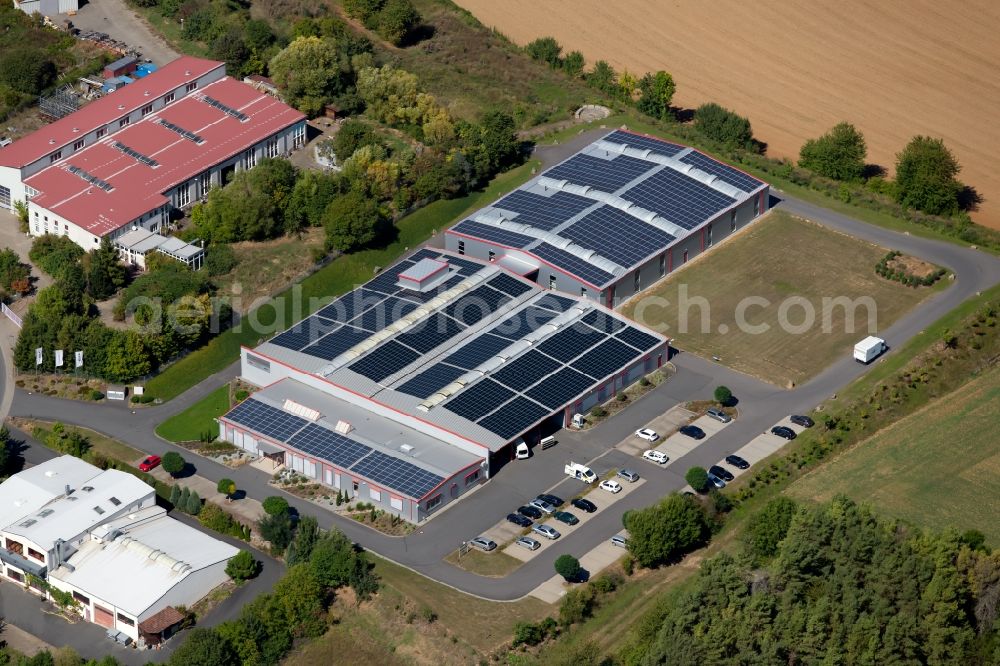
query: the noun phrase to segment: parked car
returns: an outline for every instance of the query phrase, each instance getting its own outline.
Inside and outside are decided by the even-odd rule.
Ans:
[[[628,544],[628,539],[621,535],[615,535],[611,537],[610,541],[612,545],[623,548],[627,548]]]
[[[540,542],[530,537],[522,536],[515,541],[515,544],[528,550],[531,551],[537,550],[541,546]]]
[[[521,527],[530,527],[533,523],[533,521],[525,516],[518,513],[511,513],[507,515],[506,520],[512,523]]]
[[[657,450],[648,450],[643,452],[642,457],[643,458],[658,464],[665,464],[669,459],[665,453]]]
[[[579,519],[573,514],[569,512],[565,511],[557,511],[552,515],[555,519],[565,524],[570,525],[575,525],[579,523]]]
[[[720,489],[724,488],[726,485],[725,481],[719,477],[709,472],[707,475],[709,481],[715,488]]]
[[[537,507],[530,505],[526,505],[518,508],[516,513],[531,519],[540,519],[543,515],[542,511]]]
[[[481,536],[471,539],[468,544],[485,552],[491,551],[497,549],[497,544],[493,541]]]
[[[718,465],[714,465],[709,468],[708,472],[722,479],[727,482],[734,480],[734,475],[730,472],[724,468]]]
[[[156,467],[161,464],[161,458],[156,455],[150,455],[143,460],[138,466],[141,471],[145,472],[149,472]]]
[[[582,498],[576,498],[571,501],[571,505],[587,513],[593,513],[597,511],[597,506],[592,501]]]
[[[631,483],[633,483],[639,480],[639,474],[633,470],[627,468],[623,468],[618,471],[616,475],[617,477],[625,480]]]
[[[811,417],[803,415],[791,415],[790,420],[793,424],[798,425],[802,427],[809,428],[814,425],[814,421]]]
[[[546,514],[552,514],[556,509],[553,505],[539,498],[536,498],[530,502],[530,506],[535,507],[541,511]]]
[[[742,470],[750,468],[750,463],[743,458],[734,454],[730,455],[726,456],[725,461],[728,464],[732,466]]]
[[[771,434],[781,437],[787,440],[794,440],[796,437],[796,433],[791,429],[785,426],[776,426],[771,428]]]
[[[727,414],[721,410],[716,408],[711,408],[706,411],[706,415],[711,418],[720,422],[724,423],[728,423],[732,421],[732,418]]]
[[[555,495],[542,493],[536,497],[550,504],[555,507],[560,507],[564,504],[564,500]]]
[[[600,489],[607,491],[614,494],[621,492],[622,488],[621,484],[616,481],[612,480],[605,480],[599,485]]]
[[[558,539],[561,535],[556,529],[548,525],[536,525],[532,528],[533,532],[552,540]]]
[[[653,429],[643,428],[636,431],[635,435],[641,439],[651,442],[655,442],[659,439],[659,435]]]
[[[702,429],[693,425],[686,425],[679,428],[678,432],[682,434],[693,438],[697,440],[703,439],[706,435]]]

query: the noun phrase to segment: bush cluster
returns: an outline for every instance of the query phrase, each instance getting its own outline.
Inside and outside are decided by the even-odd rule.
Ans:
[[[901,269],[894,269],[888,266],[889,262],[897,257],[901,256],[901,252],[893,250],[888,252],[878,263],[875,268],[875,272],[880,276],[884,278],[897,281],[905,285],[913,287],[922,286],[931,286],[948,272],[942,268],[937,269],[925,276],[921,277],[911,274]]]

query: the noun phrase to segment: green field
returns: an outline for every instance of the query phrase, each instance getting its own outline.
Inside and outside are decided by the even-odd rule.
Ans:
[[[156,432],[159,436],[172,442],[198,441],[203,433],[210,432],[213,436],[218,434],[218,426],[214,420],[226,413],[230,409],[229,385],[227,384],[210,393],[204,398],[187,409],[166,420],[156,428]]]
[[[1000,546],[1000,441],[996,434],[1000,428],[1000,368],[993,369],[858,445],[796,482],[786,491],[795,498],[826,501],[837,494],[844,494],[858,501],[868,501],[880,510],[911,522],[938,530],[953,528],[960,530],[977,529],[986,534],[989,545]]]
[[[633,300],[624,307],[625,314],[649,326],[669,325],[663,332],[674,339],[677,348],[707,357],[717,356],[729,367],[781,386],[802,383],[839,358],[850,355],[854,343],[867,335],[867,308],[857,307],[855,327],[847,326],[846,308],[824,306],[824,299],[871,297],[876,307],[878,331],[884,329],[939,287],[912,288],[878,277],[873,268],[887,250],[779,211],[772,211],[768,216],[651,289],[648,296],[666,298],[670,305],[660,305],[645,296]],[[768,326],[763,333],[737,324],[741,303],[746,297],[765,298],[768,305],[752,305],[741,311],[745,322],[753,327]],[[685,289],[688,302],[704,298],[709,308],[690,307],[685,330],[677,305],[684,302],[681,289]],[[812,326],[805,327],[807,309],[790,300],[807,301],[814,318]],[[708,326],[703,328],[702,311],[708,312]],[[781,325],[782,317],[791,327]],[[790,306],[782,313],[783,303]]]

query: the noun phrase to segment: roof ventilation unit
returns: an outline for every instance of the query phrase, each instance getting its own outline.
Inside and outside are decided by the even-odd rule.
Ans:
[[[340,434],[346,435],[352,431],[352,425],[348,422],[339,419],[335,427],[335,431]]]
[[[413,455],[414,447],[409,444],[402,444],[399,448],[401,452],[402,452],[408,455]]]

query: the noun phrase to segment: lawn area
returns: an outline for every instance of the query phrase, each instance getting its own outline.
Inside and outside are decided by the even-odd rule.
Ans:
[[[1000,523],[996,518],[1000,511],[1000,441],[996,434],[1000,426],[1000,369],[996,367],[866,440],[792,484],[787,492],[795,498],[824,502],[840,492],[858,501],[870,502],[881,511],[936,530],[948,528],[977,529],[986,534],[989,546],[1000,547]]]
[[[485,552],[470,548],[466,554],[459,557],[457,550],[448,555],[445,559],[453,565],[476,574],[489,577],[502,577],[507,576],[522,565],[522,561],[501,551],[499,547],[491,552]]]
[[[204,398],[185,410],[173,416],[157,426],[156,432],[159,436],[172,442],[178,442],[199,440],[203,433],[210,432],[215,436],[218,432],[218,426],[214,420],[228,411],[230,407],[229,390],[229,385],[227,384],[210,393]]]
[[[871,297],[877,317],[877,330],[883,330],[935,290],[947,285],[946,279],[931,287],[910,288],[878,276],[873,269],[887,250],[777,210],[650,290],[649,295],[634,299],[624,306],[624,313],[650,326],[669,325],[664,334],[675,338],[677,348],[707,357],[718,356],[725,365],[780,386],[803,383],[838,358],[849,355],[854,344],[867,335],[868,308],[856,307],[853,331],[845,307],[825,305],[827,299]],[[687,303],[704,298],[709,307],[690,306],[686,324],[676,305],[684,302],[683,288],[687,290]],[[808,309],[814,313],[814,324],[805,327]],[[746,297],[767,299],[746,307]],[[662,306],[648,299],[657,296],[670,302]],[[706,311],[709,326],[703,328],[702,313]],[[741,315],[746,326],[738,326]]]
[[[147,455],[143,452],[133,448],[120,441],[86,428],[67,425],[66,430],[70,432],[78,432],[88,439],[91,446],[91,451],[101,454],[106,457],[116,459],[126,463],[141,461]],[[11,417],[10,422],[24,432],[32,434],[36,427],[40,428],[45,431],[40,437],[36,437],[41,443],[45,444],[45,436],[50,433],[55,422],[42,420],[16,417]]]
[[[436,201],[397,222],[398,235],[394,242],[383,248],[366,250],[340,257],[299,283],[264,303],[239,325],[217,336],[204,346],[172,364],[146,384],[147,393],[163,400],[170,400],[206,378],[238,360],[241,346],[255,346],[275,332],[280,331],[373,276],[375,268],[389,265],[407,250],[415,248],[468,212],[482,206],[529,179],[539,162],[532,160],[493,179],[487,188],[457,199]]]

